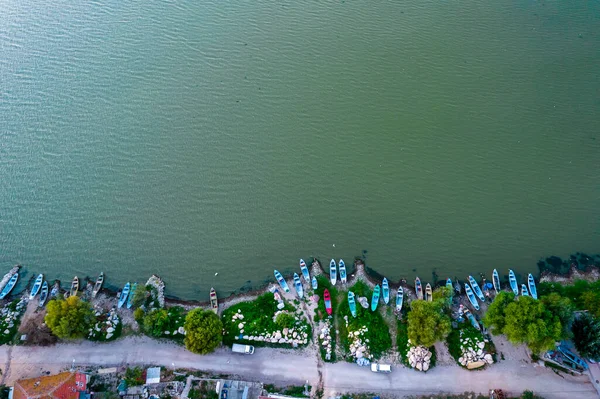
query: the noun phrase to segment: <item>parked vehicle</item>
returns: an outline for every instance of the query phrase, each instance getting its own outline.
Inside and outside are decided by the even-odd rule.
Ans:
[[[255,349],[254,346],[250,345],[237,344],[233,344],[232,347],[232,352],[237,353],[239,353],[249,355],[253,354]]]
[[[385,373],[391,373],[391,365],[387,364],[371,363],[371,370],[372,372]]]

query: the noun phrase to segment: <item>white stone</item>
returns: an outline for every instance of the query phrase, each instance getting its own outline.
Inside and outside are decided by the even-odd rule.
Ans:
[[[244,323],[239,323],[238,326],[239,329],[243,329],[244,327]]]
[[[476,345],[481,349],[483,349],[485,347],[485,343],[484,342],[480,342]]]
[[[429,352],[425,355],[424,359],[427,360],[431,359],[432,355],[432,354],[433,353]]]
[[[417,362],[416,365],[416,369],[420,371],[422,371],[423,367],[422,363],[421,362]]]
[[[179,326],[178,331],[180,334],[185,334],[185,332],[184,327],[180,327]]]
[[[238,318],[243,320],[244,319],[244,315],[243,314],[239,314]]]
[[[281,339],[282,337],[281,333],[279,331],[275,333],[274,337],[275,341],[276,339],[277,341]]]
[[[112,327],[108,327],[106,331],[109,333],[110,333],[114,332],[114,328]]]
[[[240,329],[240,333],[243,334],[244,333],[244,329],[242,329],[244,328]]]
[[[248,335],[244,335],[243,338],[244,340],[248,340],[249,336]]]
[[[278,340],[278,343],[283,344],[281,343],[286,343],[286,339],[282,338]]]
[[[284,328],[283,331],[283,335],[288,335],[289,330],[288,328]]]
[[[113,335],[113,333],[109,333],[106,335],[106,339],[110,339]]]
[[[170,335],[170,332],[168,331],[164,331],[165,336],[166,335]]]
[[[363,353],[361,351],[357,351],[355,355],[356,358],[358,359],[363,358]]]
[[[295,330],[292,334],[292,337],[295,338],[299,335],[298,334]]]
[[[423,366],[422,370],[425,371],[427,371],[429,369],[430,365],[430,363],[429,362],[425,362],[423,365]]]

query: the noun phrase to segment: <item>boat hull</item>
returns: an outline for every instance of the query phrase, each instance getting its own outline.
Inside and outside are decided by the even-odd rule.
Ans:
[[[472,291],[471,287],[466,283],[465,284],[465,291],[469,300],[474,308],[477,310],[481,309],[480,308],[476,298]]]
[[[404,295],[402,286],[401,288],[400,286],[397,292],[396,305],[396,309],[399,313],[402,309],[403,301],[403,295]]]
[[[519,290],[517,280],[515,275],[513,271],[511,270],[509,270],[509,283],[512,290],[515,295],[519,295]]]
[[[311,281],[309,272],[307,267],[303,259],[300,259],[300,266],[302,275],[304,279],[307,283],[310,283]]]
[[[493,272],[493,285],[496,292],[497,294],[501,289],[500,284],[499,275],[496,269],[494,269]]]
[[[339,274],[341,283],[344,284],[347,282],[347,278],[346,269],[344,261],[340,259],[338,269],[339,267]]]
[[[377,308],[379,300],[380,295],[380,291],[381,289],[379,285],[376,285],[372,295],[371,308],[372,311],[375,311]]]
[[[382,284],[382,292],[383,300],[386,305],[388,304],[390,299],[389,290],[389,284],[387,278],[384,278]]]
[[[482,302],[485,302],[485,298],[478,284],[475,279],[471,276],[469,276],[469,282],[473,291]]]
[[[537,287],[536,287],[534,278],[532,274],[529,274],[528,279],[529,292],[532,297],[537,300],[538,299],[537,292]]]
[[[337,266],[335,262],[336,261],[332,259],[330,262],[330,278],[331,284],[335,286],[335,285],[337,281]]]
[[[118,308],[122,308],[125,303],[126,303],[130,290],[130,283],[127,283],[124,287],[119,298],[118,304]]]
[[[415,281],[415,290],[417,298],[417,299],[422,300],[423,298],[423,291],[421,282],[419,278],[417,277]]]
[[[355,296],[353,292],[349,290],[348,294],[348,298],[349,308],[351,313],[353,317],[356,317],[357,315],[356,307]]]

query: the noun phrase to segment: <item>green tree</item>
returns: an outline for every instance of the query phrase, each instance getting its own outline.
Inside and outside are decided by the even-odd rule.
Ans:
[[[204,310],[200,308],[196,308],[187,314],[184,326],[186,333],[184,342],[187,349],[194,353],[205,354],[212,352],[221,344],[223,327],[222,323],[218,316],[213,312],[209,310]]]
[[[600,318],[600,292],[592,291],[588,291],[581,296],[581,300],[583,309],[587,310],[595,316]]]
[[[281,328],[287,328],[292,327],[295,322],[295,317],[289,313],[283,312],[279,314],[278,314],[276,318],[276,324]]]
[[[66,299],[60,299],[51,300],[47,306],[47,313],[44,320],[47,326],[49,327],[53,334],[60,338],[69,339],[83,338],[88,332],[89,327],[92,325],[95,319],[91,306],[88,302],[82,301],[78,296],[72,296]]]
[[[145,304],[146,300],[150,295],[150,293],[146,290],[141,287],[137,286],[139,287],[135,290],[134,295],[132,301],[132,307],[134,308],[138,308],[143,305]]]
[[[146,315],[143,320],[143,327],[145,332],[150,335],[156,337],[161,337],[168,328],[170,322],[169,317],[168,311],[165,309],[155,309]]]
[[[544,305],[546,310],[559,318],[563,329],[562,337],[567,339],[570,335],[570,331],[569,327],[572,323],[574,306],[568,298],[560,296],[558,293],[551,293],[539,299]]]
[[[448,306],[452,303],[452,299],[454,291],[452,288],[445,286],[444,286],[436,288],[433,292],[433,301],[441,301],[441,302],[444,306]]]
[[[572,325],[573,339],[575,346],[580,354],[585,357],[588,357],[594,359],[600,359],[600,321],[594,317],[586,313],[582,314],[574,320]]]
[[[502,291],[497,295],[492,304],[490,304],[486,313],[482,320],[485,326],[489,328],[493,334],[501,334],[505,326],[505,311],[508,305],[514,302],[515,295],[511,292]]]
[[[408,337],[413,345],[422,345],[427,347],[431,346],[436,342],[444,339],[449,333],[451,329],[451,322],[449,317],[443,313],[441,301],[430,302],[421,300],[416,300],[411,302],[411,309],[408,315]]]

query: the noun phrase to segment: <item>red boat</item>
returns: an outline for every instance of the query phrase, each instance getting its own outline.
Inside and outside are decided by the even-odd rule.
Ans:
[[[326,311],[328,315],[331,315],[332,313],[332,308],[330,294],[328,290],[326,288],[324,291],[323,297],[325,304]]]

